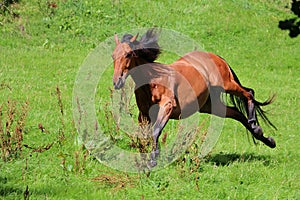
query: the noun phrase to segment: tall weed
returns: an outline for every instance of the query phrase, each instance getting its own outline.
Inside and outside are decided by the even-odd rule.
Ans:
[[[0,137],[1,153],[1,157],[4,162],[9,161],[15,158],[20,158],[22,155],[23,139],[25,123],[26,118],[28,111],[28,102],[23,103],[20,107],[17,106],[17,102],[9,99],[6,104],[6,106],[3,103],[0,107]]]

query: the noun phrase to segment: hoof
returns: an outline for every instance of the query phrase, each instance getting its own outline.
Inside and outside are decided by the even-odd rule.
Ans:
[[[157,164],[157,162],[156,161],[151,159],[148,163],[148,167],[151,168],[155,167]]]
[[[271,148],[275,148],[276,147],[276,143],[274,139],[272,137],[268,137],[267,140],[268,140],[268,144],[267,145]]]

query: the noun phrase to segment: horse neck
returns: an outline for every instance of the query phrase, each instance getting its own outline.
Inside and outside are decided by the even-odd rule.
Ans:
[[[130,70],[130,74],[136,85],[139,85],[143,83],[150,78],[149,76],[149,72],[150,71],[146,70],[148,66],[145,65],[151,63],[141,58],[137,57],[136,57],[131,60]],[[138,67],[141,66],[143,67]]]
[[[149,62],[139,57],[133,57],[131,61],[130,68],[131,69],[141,65],[148,64]]]
[[[141,58],[137,57],[133,57],[130,64],[130,70],[137,71],[142,71],[136,67],[140,66],[150,63],[145,60]]]
[[[133,70],[130,70],[130,74],[137,88],[141,87],[143,85],[147,85],[150,83],[159,83],[163,85],[168,85],[173,88],[174,86],[174,80],[175,76],[174,69],[172,69],[172,66],[154,62],[148,62],[144,60],[140,59],[135,60],[137,61],[131,63],[135,63],[135,64],[131,69]],[[142,87],[141,91],[142,90],[149,89],[146,87]]]
[[[142,108],[144,108],[143,103],[144,105],[144,101],[151,100],[152,95],[151,94],[149,87],[149,73],[147,69],[148,65],[147,67],[146,64],[150,63],[145,60],[137,57],[136,57],[131,61],[131,66],[130,74],[135,84],[135,90],[134,90],[137,101],[138,106]],[[145,111],[146,112],[149,110]]]

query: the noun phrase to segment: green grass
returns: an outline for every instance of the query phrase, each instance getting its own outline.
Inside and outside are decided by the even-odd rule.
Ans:
[[[299,38],[290,39],[287,32],[281,30],[277,27],[279,21],[293,16],[287,6],[290,1],[243,0],[219,1],[215,0],[195,2],[189,1],[57,1],[58,7],[49,9],[45,1],[29,0],[11,6],[12,11],[19,14],[20,18],[14,18],[7,13],[0,15],[0,101],[5,111],[8,98],[18,102],[17,109],[25,101],[29,101],[29,109],[25,124],[23,144],[36,148],[44,148],[49,144],[54,143],[50,149],[40,153],[24,147],[22,156],[7,162],[0,161],[0,198],[5,199],[22,199],[27,185],[31,199],[300,199],[299,139],[300,98],[299,94],[300,78],[299,57],[300,53]],[[268,107],[270,118],[278,128],[277,132],[268,127],[263,126],[266,135],[272,135],[278,143],[276,149],[270,149],[260,143],[254,146],[248,138],[245,130],[238,122],[226,120],[221,137],[210,155],[198,165],[196,161],[190,162],[186,159],[195,155],[195,148],[180,159],[164,169],[147,174],[135,174],[116,171],[103,165],[91,156],[86,156],[86,151],[77,141],[77,132],[74,126],[72,111],[72,95],[74,82],[79,68],[88,54],[92,50],[102,41],[114,34],[137,28],[157,26],[178,31],[190,37],[203,46],[205,50],[218,54],[225,58],[234,70],[243,84],[255,89],[257,100],[265,100],[272,92],[277,94],[276,101]],[[99,86],[99,103],[96,108],[103,108],[103,103],[107,101],[111,84],[112,70],[106,70],[105,75],[105,84]],[[64,114],[62,116],[55,87],[60,88]],[[170,57],[162,56],[161,61],[170,62]],[[46,131],[39,130],[38,124],[42,124]],[[61,138],[64,133],[65,139]]]

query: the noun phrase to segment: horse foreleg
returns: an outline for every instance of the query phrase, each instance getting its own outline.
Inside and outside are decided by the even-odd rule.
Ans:
[[[156,122],[155,120],[155,122],[153,128],[153,145],[151,155],[150,163],[151,167],[153,167],[157,165],[156,158],[158,157],[159,153],[159,141],[158,143],[159,135],[160,137],[162,131],[169,119],[171,112],[172,114],[173,106],[172,101],[168,99],[167,99],[165,100],[160,101],[158,105],[154,105],[158,107]],[[157,110],[157,109],[153,109],[156,110]]]

